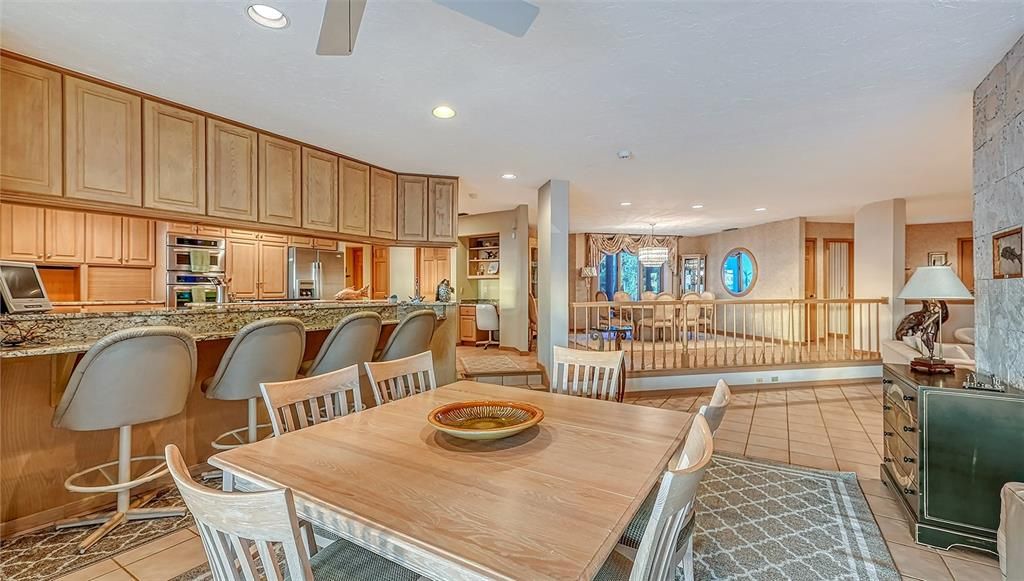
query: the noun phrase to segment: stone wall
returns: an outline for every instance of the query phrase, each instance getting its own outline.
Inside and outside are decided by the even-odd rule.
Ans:
[[[1024,37],[1022,37],[981,83],[974,93],[974,213],[977,355],[978,369],[1004,379],[1017,386],[1024,387],[1024,279],[993,280],[992,243],[993,234],[1024,224]]]

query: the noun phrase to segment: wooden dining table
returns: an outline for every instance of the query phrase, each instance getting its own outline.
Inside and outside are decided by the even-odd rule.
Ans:
[[[422,575],[437,580],[488,579],[591,579],[609,555],[628,524],[685,437],[693,414],[461,380],[452,384],[297,431],[216,454],[209,463],[249,483],[252,488],[292,488],[299,516]],[[527,402],[544,410],[543,422],[518,435],[495,441],[464,441],[436,431],[425,419],[433,408],[447,403],[473,400],[509,400]]]

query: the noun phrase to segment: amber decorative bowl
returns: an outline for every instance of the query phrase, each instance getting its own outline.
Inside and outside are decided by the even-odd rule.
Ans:
[[[535,406],[521,402],[485,400],[457,402],[437,407],[428,414],[428,421],[435,429],[453,436],[470,440],[489,440],[505,438],[521,432],[539,423],[544,417],[543,411]]]

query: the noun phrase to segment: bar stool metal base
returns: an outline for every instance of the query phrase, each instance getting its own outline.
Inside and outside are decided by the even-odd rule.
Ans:
[[[211,442],[211,446],[216,450],[229,450],[258,440],[258,430],[263,429],[272,429],[271,423],[258,424],[257,398],[251,398],[247,400],[247,425],[243,427],[222,433]],[[233,487],[231,482],[230,475],[223,474],[219,469],[201,473],[200,478],[204,480],[209,480],[217,478],[223,478],[223,490],[227,492],[232,491]]]

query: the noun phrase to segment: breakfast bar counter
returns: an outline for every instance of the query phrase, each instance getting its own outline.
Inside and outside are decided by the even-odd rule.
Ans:
[[[271,317],[294,317],[302,320],[307,332],[304,360],[313,360],[333,325],[349,314],[366,311],[378,312],[384,321],[380,342],[385,342],[400,321],[416,311],[433,310],[437,321],[431,346],[438,385],[450,383],[456,380],[455,360],[458,320],[455,303],[389,303],[385,301],[305,301],[293,302],[210,304],[187,309],[158,309],[142,311],[0,315],[0,334],[23,333],[33,334],[34,342],[0,349],[0,538],[100,507],[113,499],[111,495],[88,496],[68,492],[63,485],[66,478],[84,467],[105,462],[116,456],[118,430],[75,432],[52,427],[52,415],[78,359],[100,338],[118,330],[136,327],[169,325],[184,328],[197,339],[197,378],[181,415],[136,426],[132,452],[134,456],[162,454],[164,444],[177,443],[189,464],[199,470],[214,451],[209,443],[226,430],[246,425],[247,402],[206,399],[201,387],[203,380],[213,376],[231,340],[245,324]]]

